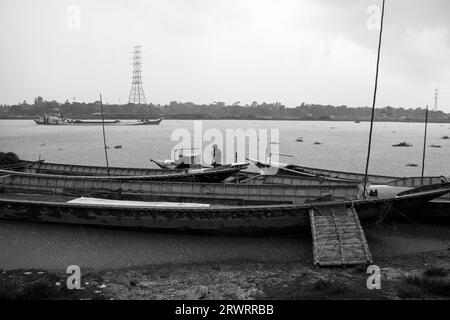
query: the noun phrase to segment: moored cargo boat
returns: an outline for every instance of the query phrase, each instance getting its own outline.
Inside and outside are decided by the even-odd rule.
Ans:
[[[160,206],[156,205],[107,203],[103,200],[97,204],[93,198],[93,203],[81,203],[72,197],[39,194],[29,195],[10,193],[0,194],[0,219],[71,224],[143,229],[184,232],[206,232],[215,234],[224,233],[269,233],[296,234],[301,229],[309,226],[309,210],[314,207],[329,206],[331,203],[315,203],[295,205],[210,206],[202,206],[197,204],[185,205],[168,204]],[[353,207],[362,221],[373,218],[377,218],[381,213],[396,210],[406,212],[410,209],[450,192],[450,184],[445,184],[409,191],[388,199],[345,201],[334,202],[331,204]]]
[[[274,162],[267,163],[259,160],[247,159],[263,170],[270,168],[277,170],[278,174],[286,175],[315,176],[319,178],[361,182],[365,180],[365,175],[362,173],[349,172],[339,171],[308,167],[291,164],[276,163]],[[403,177],[378,175],[368,174],[368,181],[372,184],[396,186],[415,187],[419,187],[423,185],[435,184],[449,182],[448,178],[444,176],[423,177]]]
[[[159,181],[197,182],[221,182],[234,174],[247,167],[247,165],[223,166],[214,168],[191,170],[170,170],[143,168],[109,167],[76,165],[49,163],[41,161],[32,162],[30,161],[23,161],[21,166],[17,167],[19,171],[31,173],[37,173],[74,176],[88,176],[119,177],[136,180]]]
[[[162,181],[147,181],[134,177],[121,177],[69,176],[26,173],[0,170],[3,177],[0,178],[2,189],[6,192],[15,192],[30,193],[37,192],[58,195],[83,196],[94,196],[107,197],[112,199],[131,200],[188,202],[229,203],[243,204],[256,203],[265,203],[290,204],[321,199],[333,200],[356,199],[361,190],[358,184],[344,185],[294,186],[288,185],[265,185],[210,183],[201,183]]]

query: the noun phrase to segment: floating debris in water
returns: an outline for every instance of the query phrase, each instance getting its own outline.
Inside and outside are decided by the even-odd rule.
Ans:
[[[412,147],[413,145],[407,142],[400,142],[400,143],[392,145],[394,147]]]
[[[322,143],[320,142],[314,142],[314,145],[322,145]]]
[[[117,145],[113,148],[117,149],[121,149],[122,147],[122,145]]]
[[[405,166],[410,167],[418,167],[418,165],[413,163],[409,163]]]

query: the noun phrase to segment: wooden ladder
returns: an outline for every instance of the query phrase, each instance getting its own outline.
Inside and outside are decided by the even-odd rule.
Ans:
[[[354,207],[348,208],[342,205],[330,205],[310,208],[309,212],[313,242],[313,251],[314,265],[323,267],[330,266],[363,265],[372,263],[372,257],[366,240],[365,235]]]

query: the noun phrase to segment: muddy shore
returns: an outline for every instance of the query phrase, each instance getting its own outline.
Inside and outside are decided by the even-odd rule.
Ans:
[[[287,262],[275,262],[235,261],[188,264],[172,264],[143,266],[118,269],[89,270],[83,269],[81,278],[82,288],[78,290],[68,290],[66,286],[67,274],[63,271],[55,271],[28,269],[0,270],[0,299],[187,299],[377,299],[450,299],[450,242],[446,240],[447,248],[419,248],[415,251],[404,253],[385,249],[387,243],[399,242],[395,239],[389,240],[396,227],[365,230],[374,256],[374,264],[381,268],[381,290],[367,290],[366,283],[368,276],[366,266],[358,266],[346,268],[317,268],[312,265],[312,259]],[[423,233],[417,236],[423,238]]]

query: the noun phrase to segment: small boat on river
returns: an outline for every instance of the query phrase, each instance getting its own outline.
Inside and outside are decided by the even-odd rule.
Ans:
[[[129,125],[159,125],[163,119],[164,118],[161,118],[157,119],[141,119],[136,123],[132,123]]]

